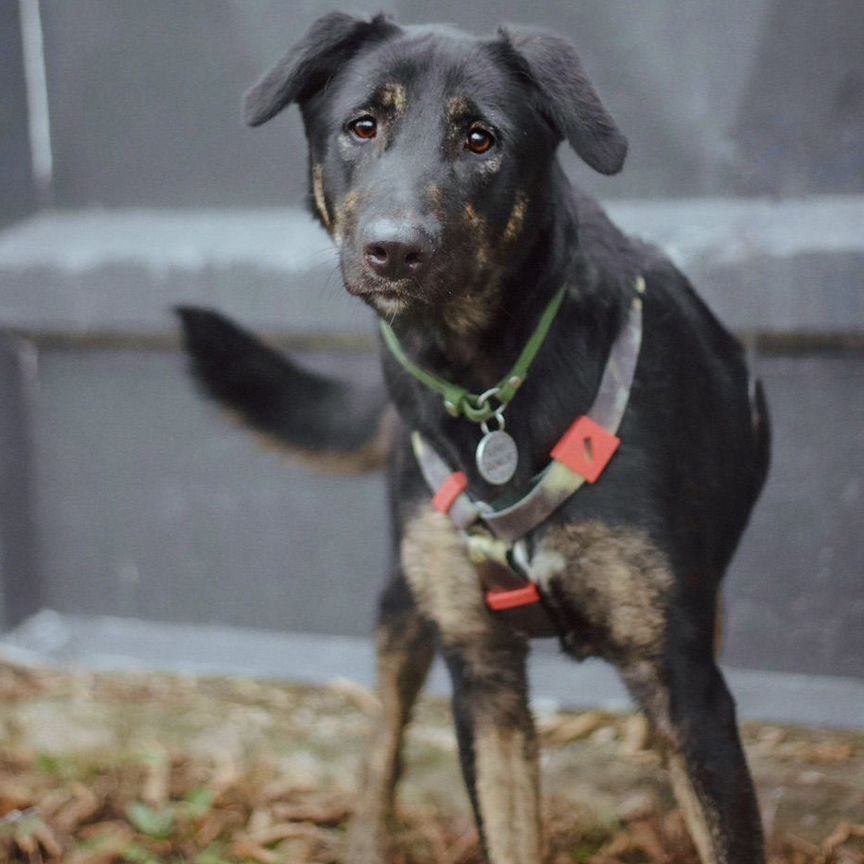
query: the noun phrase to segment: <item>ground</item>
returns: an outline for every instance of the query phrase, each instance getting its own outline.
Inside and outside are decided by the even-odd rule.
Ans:
[[[357,765],[378,707],[373,694],[348,682],[315,689],[243,680],[204,680],[154,674],[68,674],[0,665],[0,861],[83,864],[150,864],[156,862],[291,864],[337,864],[341,857]],[[673,864],[698,864],[671,799],[661,759],[649,748],[640,718],[597,713],[567,714],[538,712],[543,739],[544,806],[551,864]],[[744,727],[745,744],[758,785],[774,864],[864,864],[864,733],[805,730],[763,725]],[[478,864],[481,860],[459,776],[447,705],[430,699],[421,703],[409,739],[395,864]]]

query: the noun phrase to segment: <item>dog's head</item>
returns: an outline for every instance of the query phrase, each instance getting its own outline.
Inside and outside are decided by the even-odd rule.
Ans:
[[[303,39],[245,96],[245,119],[253,127],[265,122],[294,101],[302,109],[310,150],[310,206],[338,244],[346,288],[388,317],[414,310],[458,316],[466,323],[482,315],[502,271],[530,248],[549,202],[543,200],[558,143],[565,138],[587,164],[606,175],[620,171],[628,144],[587,80],[571,43],[557,36],[518,29],[501,29],[494,38],[474,38],[448,28],[400,27],[382,15],[367,21],[335,12],[316,21]]]

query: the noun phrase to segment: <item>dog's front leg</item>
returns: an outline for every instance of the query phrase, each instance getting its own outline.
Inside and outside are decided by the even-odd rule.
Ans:
[[[395,788],[401,771],[401,751],[405,728],[410,718],[411,711],[425,680],[434,655],[434,631],[432,625],[420,616],[401,574],[397,573],[380,598],[377,634],[377,672],[381,714],[377,719],[373,736],[360,778],[358,801],[349,834],[346,860],[352,864],[384,864],[388,859],[389,823],[393,808]]]
[[[733,700],[710,652],[705,638],[706,647],[675,645],[664,661],[639,661],[628,664],[622,671],[632,691],[652,721],[665,747],[672,786],[701,859],[706,864],[762,864],[765,859],[760,815],[755,794],[738,733]]]
[[[528,704],[526,673],[527,641],[489,612],[478,573],[468,559],[463,541],[450,520],[429,507],[420,510],[406,527],[402,545],[402,560],[408,582],[423,613],[435,622],[453,682],[453,702],[462,767],[489,864],[539,864],[541,858],[540,810],[536,736]]]
[[[541,843],[537,740],[528,703],[525,665],[528,646],[512,634],[498,632],[470,645],[445,647],[445,656],[453,684],[453,707],[463,773],[475,813],[482,844],[490,864],[540,864]]]

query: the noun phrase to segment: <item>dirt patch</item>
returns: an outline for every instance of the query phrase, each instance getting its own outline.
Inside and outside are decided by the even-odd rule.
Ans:
[[[196,864],[303,864],[339,862],[352,805],[354,778],[378,706],[372,693],[347,683],[316,689],[239,680],[203,680],[164,675],[69,675],[0,665],[0,861],[87,864],[189,862]],[[698,863],[671,797],[666,774],[639,717],[590,713],[540,716],[549,862],[607,864]],[[864,864],[864,735],[769,726],[747,726],[743,734],[756,779],[775,864]],[[409,738],[405,781],[402,786],[397,863],[479,864],[481,859],[462,790],[448,708],[441,701],[422,701]]]

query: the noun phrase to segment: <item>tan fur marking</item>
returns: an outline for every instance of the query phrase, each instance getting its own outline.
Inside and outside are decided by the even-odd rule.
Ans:
[[[456,337],[465,339],[483,330],[489,323],[493,310],[490,306],[489,290],[474,294],[467,294],[455,300],[441,308],[442,319],[445,325]],[[452,352],[454,356],[459,357],[459,346],[455,345]],[[463,346],[469,349],[473,346]]]
[[[327,229],[331,230],[331,218],[327,208],[323,182],[323,167],[320,163],[313,166],[313,193],[316,207]]]
[[[468,224],[475,232],[480,233],[485,229],[485,220],[478,214],[476,212],[471,204],[467,204],[464,208]]]
[[[654,654],[662,650],[665,628],[665,609],[673,581],[669,566],[662,555],[647,537],[635,531],[609,527],[599,523],[590,522],[556,527],[547,532],[539,546],[537,560],[541,567],[546,554],[553,553],[566,562],[564,572],[556,576],[541,569],[538,578],[542,584],[555,577],[562,591],[571,598],[583,614],[596,625],[604,628],[615,647]]]
[[[680,736],[671,721],[668,689],[659,685],[660,672],[655,663],[641,659],[622,670],[627,683],[639,693],[639,698],[651,721],[653,731],[658,734],[657,744],[665,756],[674,793],[703,864],[734,864],[728,860],[719,858],[715,850],[722,846],[719,834],[719,818],[713,818],[700,799],[690,779],[682,753]]]
[[[520,693],[509,687],[494,687],[484,691],[482,702],[475,699],[470,706],[475,726],[474,749],[477,792],[491,864],[539,864],[541,843],[536,742],[530,731],[530,719]],[[468,559],[461,536],[448,518],[426,505],[406,526],[402,547],[402,566],[420,610],[437,624],[443,644],[457,647],[476,681],[493,681],[501,673],[502,663],[510,662],[511,646],[506,649],[507,658],[493,644],[502,635],[495,630],[500,626],[486,609],[480,577]]]
[[[469,104],[465,97],[459,96],[457,97],[451,97],[446,104],[446,114],[447,118],[450,123],[455,123],[465,118],[469,113]]]
[[[720,858],[714,853],[715,845],[712,839],[712,832],[706,812],[691,783],[682,757],[673,754],[668,761],[670,777],[674,792],[701,860],[705,864],[732,864],[732,862]]]
[[[467,223],[474,236],[474,250],[477,261],[477,265],[479,269],[484,269],[488,267],[490,256],[489,242],[487,235],[487,224],[485,219],[476,212],[471,204],[467,204],[464,209]]]
[[[381,90],[380,98],[382,104],[385,108],[393,111],[397,118],[404,116],[407,110],[407,93],[404,85],[397,83],[393,83],[384,86]]]
[[[436,216],[440,219],[444,220],[443,199],[443,193],[441,187],[437,184],[431,182],[427,188],[427,193],[428,197]]]
[[[436,622],[445,643],[458,644],[479,644],[490,622],[477,572],[468,560],[463,542],[452,522],[446,517],[427,505],[407,524],[401,548],[402,563],[407,580],[421,609],[427,617]]]
[[[356,210],[357,205],[359,201],[359,196],[356,190],[351,190],[336,207],[334,222],[333,226],[335,235],[340,241],[344,235],[345,228],[352,218]]]
[[[541,840],[538,767],[536,745],[521,728],[477,724],[474,742],[476,786],[490,862],[494,864],[538,864],[541,860]]]
[[[386,465],[395,418],[392,408],[388,408],[381,417],[375,437],[362,448],[349,452],[312,451],[292,446],[275,436],[250,428],[240,413],[223,407],[221,411],[230,420],[248,430],[254,440],[264,449],[285,456],[291,460],[304,463],[326,474],[350,475],[367,473],[381,469]]]
[[[488,327],[494,316],[498,313],[499,291],[502,275],[506,268],[509,251],[505,250],[502,261],[493,260],[494,249],[490,246],[487,222],[470,203],[463,208],[465,226],[472,236],[473,272],[471,283],[474,288],[455,297],[450,297],[440,310],[445,327],[455,338],[446,348],[457,360],[466,349],[471,350],[471,346],[466,341]]]
[[[724,605],[722,596],[718,593],[716,600],[714,635],[714,654],[715,658],[719,658],[723,651],[725,635],[724,628]]]
[[[470,354],[474,348],[466,341],[486,328],[498,310],[497,306],[502,269],[492,263],[486,220],[468,203],[463,210],[467,228],[473,236],[473,289],[448,298],[440,310],[445,329],[456,337],[446,348],[457,360],[467,349]]]
[[[421,620],[416,616],[411,620],[404,621],[401,626],[380,626],[377,633],[378,661],[378,688],[381,706],[380,716],[376,718],[374,732],[360,778],[358,804],[353,817],[349,835],[347,860],[361,864],[383,861],[388,857],[389,836],[388,823],[392,815],[394,797],[401,766],[400,756],[404,732],[412,707],[432,660],[433,646]]]
[[[641,659],[628,664],[622,671],[629,686],[638,693],[641,706],[646,713],[652,726],[652,732],[656,734],[658,745],[665,751],[673,752],[680,748],[680,739],[677,731],[671,723],[668,690],[659,684],[660,673],[657,662]]]
[[[503,234],[503,240],[505,243],[512,244],[521,232],[523,226],[527,208],[527,198],[522,192],[518,193],[507,224]]]

